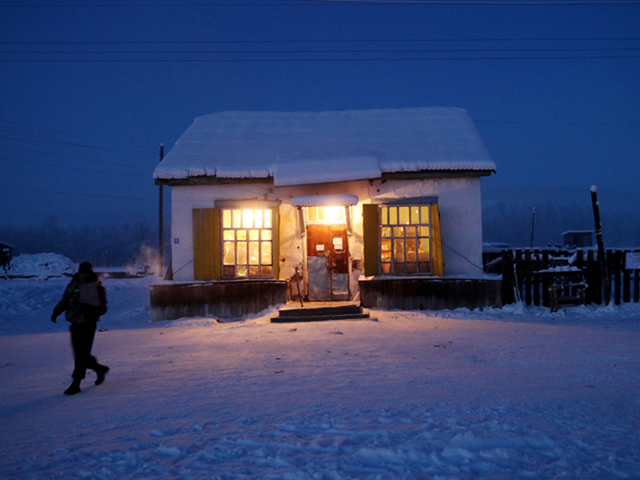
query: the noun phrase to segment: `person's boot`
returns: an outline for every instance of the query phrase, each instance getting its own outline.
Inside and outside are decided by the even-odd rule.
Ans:
[[[103,383],[105,379],[105,375],[110,371],[109,367],[101,365],[96,369],[97,378],[95,382],[95,385],[99,385]]]
[[[74,378],[72,383],[64,392],[65,395],[74,395],[81,392],[80,385],[81,379],[78,379]]]

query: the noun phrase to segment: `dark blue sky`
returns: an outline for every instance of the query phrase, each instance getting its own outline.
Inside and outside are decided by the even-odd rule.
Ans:
[[[197,116],[224,110],[310,111],[431,106],[456,106],[469,110],[498,165],[498,174],[482,181],[486,189],[545,186],[588,191],[591,184],[597,184],[600,192],[637,192],[640,167],[640,3],[541,5],[511,4],[349,3],[255,0],[204,2],[167,2],[158,7],[146,2],[124,7],[124,2],[69,2],[54,0],[38,6],[15,6],[18,2],[0,1],[0,192],[1,224],[32,224],[55,215],[60,223],[156,221],[157,189],[151,177],[161,142],[168,150]]]

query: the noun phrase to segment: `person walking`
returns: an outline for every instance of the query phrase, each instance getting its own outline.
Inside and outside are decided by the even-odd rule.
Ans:
[[[97,373],[96,385],[103,384],[105,376],[109,371],[109,367],[99,364],[97,360],[91,353],[96,330],[96,326],[100,316],[105,314],[107,310],[106,290],[101,284],[100,280],[93,270],[92,263],[84,262],[79,265],[78,272],[73,275],[72,279],[66,288],[61,300],[54,309],[51,318],[52,323],[57,323],[56,318],[65,311],[66,320],[70,323],[71,342],[75,360],[72,383],[63,393],[67,395],[73,395],[81,392],[80,383],[85,378],[87,369],[93,370]]]

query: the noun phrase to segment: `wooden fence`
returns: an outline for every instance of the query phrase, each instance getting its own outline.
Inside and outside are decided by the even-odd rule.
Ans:
[[[518,249],[484,253],[483,260],[486,273],[502,274],[502,299],[504,304],[513,303],[520,299],[527,305],[549,305],[548,278],[541,272],[565,263],[582,270],[587,284],[585,301],[589,304],[603,304],[605,296],[603,279],[598,265],[596,248],[563,250],[559,249]],[[609,278],[610,298],[616,304],[640,301],[640,269],[626,268],[627,253],[640,252],[640,249],[629,250],[607,249],[605,259]]]

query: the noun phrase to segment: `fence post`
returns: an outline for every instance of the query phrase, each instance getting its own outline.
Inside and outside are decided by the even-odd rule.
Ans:
[[[526,305],[531,305],[532,301],[531,296],[531,279],[532,275],[531,256],[531,250],[529,249],[523,250],[525,251],[516,250],[516,263],[522,258],[522,267],[520,270],[519,282],[522,286],[524,290],[524,300]]]
[[[509,250],[503,250],[501,263],[502,269],[502,284],[501,282],[503,304],[515,303],[514,286],[514,270],[513,253]]]
[[[640,270],[634,270],[634,302],[637,302],[636,303],[640,301]]]

